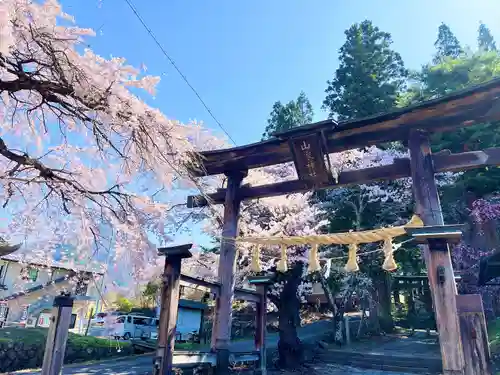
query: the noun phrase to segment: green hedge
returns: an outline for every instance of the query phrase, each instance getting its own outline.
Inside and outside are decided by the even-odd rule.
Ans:
[[[0,329],[0,372],[14,371],[23,369],[38,368],[42,365],[46,339],[48,330],[43,328],[19,328],[6,328]],[[119,345],[120,349],[117,348],[117,342],[113,340],[101,339],[89,336],[85,336],[69,333],[65,356],[65,364],[83,362],[91,360],[100,360],[120,356],[131,355],[133,352],[132,344],[120,342]]]

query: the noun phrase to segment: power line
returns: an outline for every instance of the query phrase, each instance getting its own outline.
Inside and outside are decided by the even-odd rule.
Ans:
[[[165,49],[156,37],[153,32],[148,26],[135,7],[131,1],[132,0],[125,0],[125,1],[151,37],[162,52],[182,78],[189,87],[193,92],[210,115],[217,124],[232,142],[235,146],[237,144],[225,128],[215,116],[211,109],[208,106],[197,91],[191,84],[176,64],[174,60],[169,56]]]

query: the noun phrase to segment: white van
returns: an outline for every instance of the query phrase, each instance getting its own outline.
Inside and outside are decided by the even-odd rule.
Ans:
[[[103,312],[96,314],[94,318],[90,322],[90,326],[88,332],[88,336],[104,337],[108,337],[108,336],[112,335],[112,326],[116,317],[122,315],[122,313],[115,311],[110,312]]]
[[[122,338],[127,340],[133,338],[138,338],[149,337],[152,328],[151,323],[151,317],[144,316],[140,315],[119,315],[116,319],[113,325],[113,331],[112,335],[117,339]]]
[[[186,310],[179,310],[176,328],[175,339],[177,341],[195,341],[199,335],[200,329],[193,325],[193,322],[189,320],[188,314],[186,314]],[[156,318],[151,320],[151,324],[150,331],[148,338],[155,340],[158,340],[159,320],[160,319]],[[200,323],[194,321],[197,325]]]

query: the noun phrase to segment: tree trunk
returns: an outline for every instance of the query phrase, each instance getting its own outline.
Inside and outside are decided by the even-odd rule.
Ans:
[[[351,278],[351,284],[345,289],[344,293],[341,297],[340,303],[335,305],[336,309],[334,316],[335,342],[340,346],[344,341],[344,332],[342,329],[342,325],[345,311],[347,307],[350,302],[355,289],[354,282]]]
[[[383,332],[389,333],[393,332],[394,328],[394,323],[392,315],[391,306],[391,296],[390,275],[385,272],[378,274],[376,280],[373,280],[376,291],[378,304],[378,315],[380,323],[380,327]]]
[[[323,275],[319,275],[319,279],[322,286],[327,303],[327,304],[333,315],[334,317],[337,311],[337,307],[335,303],[335,300],[327,281]]]
[[[281,368],[296,368],[302,364],[304,358],[303,351],[303,347],[297,333],[297,327],[300,326],[300,301],[297,295],[298,288],[301,282],[302,271],[303,263],[298,263],[290,270],[286,280],[282,291],[280,295],[279,310],[279,340],[278,344],[279,360],[279,364]]]
[[[369,330],[371,334],[376,335],[380,335],[381,330],[379,316],[379,308],[377,292],[375,285],[374,288],[370,291],[371,297],[369,300],[370,304],[369,305],[369,316],[368,320]]]

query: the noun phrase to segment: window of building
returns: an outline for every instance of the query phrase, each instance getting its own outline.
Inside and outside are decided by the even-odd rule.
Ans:
[[[8,315],[9,311],[9,307],[6,304],[0,303],[0,328],[3,327],[3,326],[7,320]]]
[[[83,275],[78,277],[78,280],[75,287],[75,295],[79,296],[83,296],[87,295],[88,289],[88,285],[90,281],[89,277]]]
[[[37,281],[38,275],[39,270],[33,267],[29,267],[28,270],[28,278],[33,282]]]
[[[21,270],[21,279],[24,280],[34,282],[37,280],[38,276],[38,269],[34,267],[26,267]]]
[[[0,290],[6,290],[7,288],[4,283],[5,283],[5,279],[7,271],[7,264],[0,264]]]

